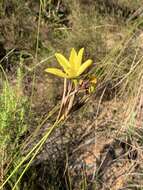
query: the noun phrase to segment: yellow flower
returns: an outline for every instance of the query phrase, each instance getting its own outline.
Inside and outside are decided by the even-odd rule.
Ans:
[[[78,53],[76,52],[74,48],[72,48],[69,59],[69,62],[62,54],[58,53],[55,54],[56,58],[60,65],[63,69],[64,70],[62,70],[55,68],[47,68],[45,71],[52,74],[56,75],[60,77],[71,79],[77,78],[78,77],[92,64],[92,60],[90,59],[89,59],[82,64],[82,60],[84,49],[85,48],[81,48]]]

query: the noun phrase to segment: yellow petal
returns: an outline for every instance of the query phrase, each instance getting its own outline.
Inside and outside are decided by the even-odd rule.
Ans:
[[[49,68],[45,70],[47,72],[55,75],[60,77],[67,78],[68,78],[68,75],[67,75],[62,71],[59,69],[53,68]]]
[[[92,63],[92,60],[88,59],[90,60],[88,60],[81,65],[79,70],[77,74],[78,76],[82,74]]]
[[[70,62],[71,69],[75,71],[76,62],[77,58],[77,53],[73,47],[70,54],[69,62]]]
[[[84,49],[85,48],[81,48],[78,53],[77,64],[77,68],[79,69],[81,65],[83,55]]]
[[[56,53],[55,55],[59,63],[63,68],[66,73],[68,73],[68,71],[70,67],[68,60],[61,54],[60,53]]]
[[[97,82],[97,81],[96,77],[92,77],[90,80],[90,81],[92,84],[96,84]]]

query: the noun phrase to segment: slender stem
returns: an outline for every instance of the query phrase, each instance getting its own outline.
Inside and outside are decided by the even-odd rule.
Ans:
[[[76,86],[74,90],[74,91],[68,94],[69,101],[66,113],[66,117],[68,115],[73,105],[74,99],[75,99],[75,95],[77,91]],[[72,83],[71,85],[71,90],[72,88]]]
[[[44,136],[42,138],[32,149],[24,158],[16,167],[4,182],[0,187],[0,190],[2,190],[2,189],[4,186],[9,180],[16,172],[22,165],[31,155],[33,152],[34,154],[26,166],[19,178],[14,186],[12,190],[14,190],[16,187],[18,183],[24,174],[27,169],[30,165],[33,160],[43,145],[46,141],[49,136],[58,125],[60,124],[61,120],[61,119],[57,121],[56,121],[50,129],[48,129],[48,130]]]
[[[37,33],[36,44],[35,60],[36,66],[37,64],[38,55],[39,41],[40,31],[41,17],[42,6],[40,2],[39,12],[38,23]],[[33,102],[34,90],[36,79],[36,71],[34,70],[32,82],[32,91],[30,99],[30,110],[29,111],[31,115],[32,104]]]
[[[60,108],[59,113],[57,118],[57,122],[62,115],[62,112],[65,104],[65,100],[67,91],[67,80],[65,77],[64,82],[64,86],[62,99]]]
[[[40,142],[39,146],[36,150],[34,154],[26,166],[18,179],[15,184],[13,188],[11,189],[14,190],[15,190],[16,187],[20,181],[26,171],[29,167],[36,156],[42,147],[44,143],[45,143],[49,136],[53,131],[55,128],[56,127],[57,127],[61,120],[58,120],[60,121],[55,122],[48,132],[46,133],[42,139],[41,144]]]

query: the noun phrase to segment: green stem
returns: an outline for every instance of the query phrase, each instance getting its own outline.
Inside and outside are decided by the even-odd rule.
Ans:
[[[15,189],[17,185],[20,181],[26,171],[29,167],[32,162],[42,147],[44,143],[45,143],[49,136],[55,128],[60,122],[60,120],[56,122],[55,122],[48,132],[46,133],[42,139],[42,140],[39,145],[39,146],[30,160],[21,174],[17,181],[12,189],[12,190],[16,190]]]
[[[42,146],[45,142],[51,133],[55,128],[61,121],[62,120],[57,120],[59,121],[56,121],[53,125],[42,138],[33,148],[25,157],[18,165],[8,177],[5,181],[0,187],[1,190],[4,186],[9,180],[16,172],[21,166],[30,156],[35,150],[36,150],[36,151],[29,162],[30,162],[30,164],[29,163],[27,164],[25,169],[23,171],[19,178],[14,187],[14,189],[22,177],[24,173],[27,169],[33,160],[41,148]]]
[[[64,82],[64,84],[63,95],[61,104],[60,109],[58,114],[57,121],[58,121],[61,116],[62,118],[62,112],[65,104],[65,100],[67,91],[67,80],[65,77]]]

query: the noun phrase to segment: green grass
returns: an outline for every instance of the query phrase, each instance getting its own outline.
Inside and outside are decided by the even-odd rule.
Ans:
[[[10,173],[22,157],[20,150],[21,139],[28,129],[27,130],[26,114],[28,107],[27,98],[23,96],[22,97],[21,90],[21,71],[20,66],[17,71],[17,81],[14,87],[9,82],[3,80],[3,84],[1,92],[0,101],[0,106],[1,104],[0,111],[0,150],[1,165],[0,167],[2,171],[3,175],[3,179],[10,174]],[[14,183],[15,178],[12,178],[13,183]]]

